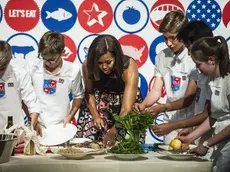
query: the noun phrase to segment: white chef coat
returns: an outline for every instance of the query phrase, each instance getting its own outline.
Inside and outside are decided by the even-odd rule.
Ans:
[[[13,116],[13,120],[14,124],[24,125],[24,114],[22,108],[22,99],[24,102],[27,106],[30,113],[35,112],[40,113],[40,104],[37,98],[33,87],[32,86],[31,80],[30,76],[28,72],[21,68],[11,61],[6,70],[3,76],[0,80],[0,129],[2,129],[6,126],[7,122],[8,116]]]
[[[209,87],[208,94],[211,101],[211,117],[215,118],[217,120],[213,126],[215,134],[219,133],[221,131],[230,124],[230,110],[229,103],[227,98],[230,94],[230,75],[229,75],[224,77],[225,78],[219,77],[214,79],[209,82]],[[230,171],[230,165],[229,161],[230,157],[230,138],[227,139],[219,143],[214,149],[215,149],[213,153],[212,158],[214,158],[214,163],[217,167],[217,172],[221,172]]]
[[[166,48],[158,54],[156,58],[155,71],[155,76],[158,77],[163,77],[164,82],[166,90],[167,98],[166,102],[172,102],[180,99],[184,97],[188,84],[189,80],[197,80],[198,70],[197,72],[195,64],[192,59],[188,54],[186,47],[179,55],[175,55],[169,48]],[[168,122],[182,120],[194,115],[194,102],[193,104],[186,108],[179,110],[168,112],[165,113],[164,121]],[[169,143],[178,133],[179,131],[175,130],[165,136],[165,143]]]
[[[84,94],[84,91],[82,83],[82,76],[79,67],[75,64],[63,60],[62,66],[59,72],[55,74],[52,74],[45,70],[43,66],[43,61],[38,60],[31,69],[32,69],[31,74],[34,87],[37,95],[41,103],[41,113],[39,117],[39,120],[44,127],[53,125],[63,123],[65,117],[69,115],[70,111],[70,105],[69,94],[72,93],[73,99],[83,98]]]
[[[156,58],[155,75],[155,76],[159,77],[163,77],[166,90],[167,98],[166,102],[171,102],[175,101],[184,97],[187,87],[189,80],[197,80],[197,77],[198,73],[196,69],[195,64],[192,60],[190,56],[188,56],[188,53],[186,47],[182,52],[182,53],[177,56],[173,54],[169,48],[162,50],[157,56]],[[167,112],[165,117],[164,120],[169,121],[175,121],[184,119],[194,114],[194,105],[192,105],[187,108],[182,109],[177,111]]]

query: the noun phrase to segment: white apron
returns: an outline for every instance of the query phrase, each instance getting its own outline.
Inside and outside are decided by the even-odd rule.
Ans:
[[[69,86],[70,88],[69,80],[64,77],[62,77],[58,75],[56,76],[47,74],[43,69],[42,69],[33,74],[32,76],[34,87],[37,95],[41,104],[41,108],[42,112],[39,116],[39,120],[44,127],[46,127],[57,124],[63,123],[65,117],[69,114],[70,110],[69,96],[70,90]]]

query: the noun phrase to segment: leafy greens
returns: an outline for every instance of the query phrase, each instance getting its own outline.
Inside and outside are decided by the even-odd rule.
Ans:
[[[111,148],[110,151],[111,153],[122,154],[140,154],[145,153],[144,149],[139,145],[140,136],[145,134],[148,128],[152,127],[153,121],[154,123],[155,118],[151,113],[144,111],[140,112],[132,111],[127,114],[128,115],[122,116],[120,116],[116,114],[112,114],[115,121],[116,128],[120,128],[124,129],[128,132],[129,136],[127,139],[126,137],[120,141],[118,145]]]

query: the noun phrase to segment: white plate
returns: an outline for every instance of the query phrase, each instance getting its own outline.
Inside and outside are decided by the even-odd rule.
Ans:
[[[165,155],[173,159],[178,160],[187,160],[192,159],[195,155],[194,154],[184,153],[186,152],[182,153],[174,153],[170,151],[164,151],[160,152],[160,153]]]
[[[165,144],[163,145],[158,145],[158,148],[168,151],[169,149],[169,145]],[[198,146],[191,144],[189,145],[189,149],[192,149]]]
[[[119,159],[126,160],[132,160],[137,159],[143,155],[139,154],[110,154],[113,156]]]
[[[65,128],[63,128],[63,124],[59,124],[57,125],[53,125],[49,127],[45,128],[42,128],[43,137],[38,136],[38,139],[41,145],[51,146],[56,145],[58,145],[64,143],[69,140],[73,138],[77,131],[77,127],[71,124],[67,124]]]
[[[67,158],[68,159],[81,159],[87,156],[87,155],[91,155],[88,153],[77,153],[73,154],[67,153],[63,153],[59,154]]]
[[[88,138],[74,138],[70,140],[70,144],[80,144],[86,142],[92,142],[92,140]]]

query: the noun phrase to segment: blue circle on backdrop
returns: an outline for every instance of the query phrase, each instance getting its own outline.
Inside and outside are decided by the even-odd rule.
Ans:
[[[41,18],[44,25],[50,30],[54,30],[58,32],[65,32],[71,29],[74,25],[77,19],[77,11],[74,4],[69,0],[64,0],[66,1],[60,0],[47,0],[44,4],[41,10]]]
[[[144,19],[141,18],[141,12],[137,9],[141,7],[139,6],[135,6],[135,3],[131,2],[133,3],[132,7],[129,7],[125,10],[121,12],[122,11],[118,11],[118,8],[122,3],[127,2],[126,0],[121,0],[115,8],[114,13],[114,15],[115,23],[119,29],[126,33],[135,33],[139,32],[143,29],[145,28],[149,21],[149,11],[147,5],[141,0],[139,0],[137,1],[142,3],[144,8],[146,11],[146,20],[143,24],[141,23],[139,27],[138,24],[139,22],[143,22]],[[126,28],[125,27],[127,26],[122,26],[122,22],[124,22],[127,24],[128,28]],[[134,26],[137,27],[139,28],[135,30],[129,30],[127,29],[130,28],[134,29]],[[117,17],[121,17],[122,15],[122,18],[117,19]],[[118,16],[116,16],[117,12],[119,13],[118,14]],[[143,12],[142,13],[143,15]]]
[[[87,36],[82,39],[79,44],[77,50],[78,58],[81,64],[83,64],[84,61],[87,57],[88,51],[90,44],[87,44],[87,48],[86,46],[83,48],[84,56],[83,58],[81,54],[80,56],[81,47],[84,41],[89,38],[91,37],[95,37],[95,38],[100,34],[91,34]]]
[[[160,142],[163,142],[163,140],[159,138],[159,137],[154,134],[151,128],[149,128],[149,132],[151,136],[155,139]],[[164,114],[159,114],[156,119],[156,124],[160,124],[165,122],[161,119],[158,119],[162,116],[164,116]]]
[[[209,25],[212,30],[215,30],[219,25],[221,21],[222,16],[221,9],[218,3],[214,0],[193,0],[189,5],[186,11],[186,15],[191,21],[194,20],[200,20],[204,21]]]
[[[36,44],[38,48],[38,43],[36,39],[32,36],[26,33],[18,33],[16,34],[15,34],[11,36],[7,39],[7,43],[8,42],[13,38],[20,35],[26,36],[30,38],[36,43]],[[39,52],[37,57],[38,59],[40,55]]]
[[[140,85],[140,89],[143,99],[146,97],[148,90],[148,84],[145,78],[142,74],[139,73],[139,77],[140,81],[139,79]]]
[[[0,23],[2,20],[3,13],[2,9],[1,4],[0,5]]]
[[[152,63],[155,64],[155,59],[157,54],[156,49],[158,44],[164,42],[164,38],[161,34],[161,36],[158,36],[152,43],[149,50],[150,58]]]

